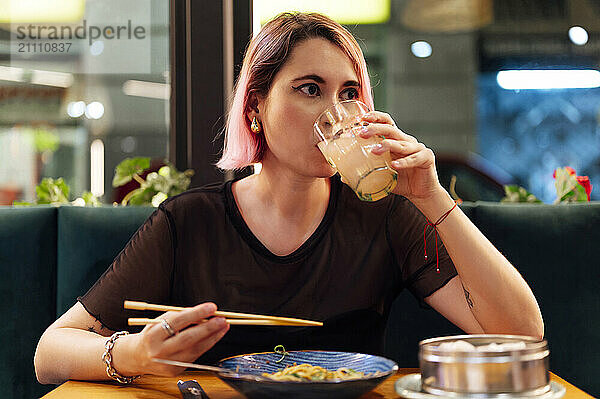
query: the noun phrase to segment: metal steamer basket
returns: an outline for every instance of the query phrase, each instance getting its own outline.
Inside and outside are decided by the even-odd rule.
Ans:
[[[532,337],[511,335],[459,335],[422,340],[419,344],[419,358],[421,373],[421,381],[423,392],[448,397],[488,398],[537,397],[550,392],[549,361],[549,350],[546,340],[539,340]],[[459,340],[468,342],[476,347],[494,343],[500,344],[524,342],[526,348],[502,351],[455,350],[439,349],[440,344]]]

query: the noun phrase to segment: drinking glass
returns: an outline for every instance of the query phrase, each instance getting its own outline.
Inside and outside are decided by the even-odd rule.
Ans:
[[[317,145],[326,159],[338,172],[346,184],[350,186],[360,199],[364,201],[376,201],[386,196],[393,190],[397,183],[397,172],[390,167],[391,157],[388,150],[379,156],[371,152],[372,148],[384,139],[376,135],[366,139],[359,136],[360,130],[364,127],[360,117],[369,111],[368,105],[356,100],[348,100],[333,104],[321,113],[314,123],[314,132],[318,141]]]

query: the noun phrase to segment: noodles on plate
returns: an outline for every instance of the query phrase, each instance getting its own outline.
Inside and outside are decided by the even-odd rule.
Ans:
[[[298,365],[294,364],[293,366],[289,366],[275,373],[263,373],[262,375],[271,379],[281,381],[328,381],[358,379],[366,377],[365,373],[359,372],[349,368],[339,368],[334,371],[328,370],[322,367],[308,364],[302,364]]]

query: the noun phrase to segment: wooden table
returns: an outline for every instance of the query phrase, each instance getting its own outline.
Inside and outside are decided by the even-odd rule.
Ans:
[[[63,398],[89,399],[100,398],[141,398],[145,399],[158,398],[182,398],[176,384],[178,380],[196,379],[211,399],[240,399],[245,398],[212,374],[204,372],[193,372],[189,371],[177,377],[168,377],[146,376],[137,380],[135,384],[125,386],[110,382],[91,382],[69,381],[61,385],[43,397],[44,399]],[[394,376],[388,379],[374,390],[362,396],[361,399],[399,398],[394,389],[394,382],[403,375],[419,372],[416,368],[403,368]],[[566,387],[565,399],[584,398],[593,398],[591,396],[550,372],[552,381],[556,381]]]

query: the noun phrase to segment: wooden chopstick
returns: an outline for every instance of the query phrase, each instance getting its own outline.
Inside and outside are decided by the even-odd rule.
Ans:
[[[275,321],[269,320],[245,319],[226,319],[227,323],[231,325],[260,325],[269,326],[267,325],[276,326],[299,326],[304,324],[296,324],[288,322]],[[128,318],[128,325],[132,326],[152,324],[156,324],[162,321],[159,319],[137,318]]]
[[[322,326],[323,322],[293,318],[262,315],[221,311],[216,311],[214,315],[227,318],[227,320],[230,324],[259,325],[283,325],[306,326]],[[126,301],[124,303],[124,309],[163,311],[181,311],[187,308],[173,306],[152,304],[136,301]],[[231,319],[242,319],[236,321]],[[261,320],[261,324],[257,322]],[[272,323],[264,323],[267,321]],[[149,320],[156,320],[154,319],[146,319]]]

